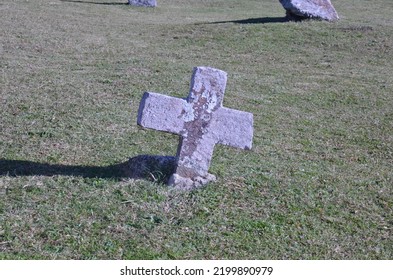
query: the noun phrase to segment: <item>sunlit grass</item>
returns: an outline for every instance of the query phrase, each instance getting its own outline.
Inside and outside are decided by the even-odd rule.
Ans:
[[[5,0],[0,5],[0,200],[0,258],[15,259],[392,259],[393,245],[393,138],[392,59],[393,55],[392,2],[388,0],[333,2],[341,18],[337,23],[313,21],[283,22],[285,12],[277,1],[238,0],[196,1],[159,1],[157,9],[124,6],[124,1],[97,0],[93,1]],[[220,180],[201,189],[185,192],[169,189],[153,176],[138,180],[127,178],[123,173],[127,159],[140,155],[175,155],[179,137],[136,127],[136,114],[143,91],[159,92],[178,97],[186,97],[193,67],[202,65],[218,68],[229,73],[224,106],[254,113],[254,142],[251,152],[222,146],[216,147],[210,171]]]

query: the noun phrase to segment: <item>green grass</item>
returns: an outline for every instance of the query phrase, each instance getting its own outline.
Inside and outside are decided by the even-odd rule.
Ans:
[[[158,1],[158,8],[134,8],[114,0],[77,1],[41,0],[3,0],[0,7],[0,259],[393,259],[393,74],[393,21],[391,15],[393,2],[389,0],[333,2],[341,18],[337,23],[313,21],[297,22],[281,22],[285,12],[276,0]],[[186,97],[193,67],[203,65],[218,68],[229,73],[224,106],[252,112],[254,116],[254,142],[251,152],[222,146],[216,146],[210,171],[220,180],[201,189],[185,192],[170,189],[152,177],[140,180],[126,178],[122,172],[126,160],[141,154],[175,155],[178,137],[137,127],[136,114],[143,91],[159,92],[178,97]]]

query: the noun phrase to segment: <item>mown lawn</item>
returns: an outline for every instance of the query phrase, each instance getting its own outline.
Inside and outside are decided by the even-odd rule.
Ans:
[[[332,1],[340,16],[340,21],[331,23],[316,21],[284,22],[285,12],[277,0],[214,0],[208,1],[158,0],[158,8],[135,8],[119,0],[2,0],[0,7],[0,259],[393,259],[393,25],[391,0]],[[152,174],[144,179],[129,178],[123,173],[127,159],[140,155],[175,155],[178,141],[177,136],[139,128],[136,124],[136,114],[143,91],[152,91],[180,97],[187,96],[193,67],[202,65],[218,68],[229,73],[224,106],[254,113],[254,139],[252,151],[245,151],[223,146],[216,147],[210,170],[219,180],[200,189],[187,192],[171,189],[161,183],[160,174]]]

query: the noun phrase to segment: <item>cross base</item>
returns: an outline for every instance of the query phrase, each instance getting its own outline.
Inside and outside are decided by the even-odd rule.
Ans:
[[[201,187],[211,182],[216,181],[216,176],[212,174],[208,173],[204,176],[199,176],[191,178],[185,178],[175,173],[176,166],[178,158],[173,156],[147,155],[140,155],[129,159],[129,160],[124,168],[124,174],[130,178],[139,179],[144,179],[161,183],[167,184],[167,185],[176,189],[180,189],[189,190]]]
[[[169,178],[168,185],[177,188],[184,190],[189,190],[201,187],[211,182],[217,181],[216,180],[216,176],[212,174],[208,173],[203,177],[198,176],[193,178],[185,178],[175,173]]]

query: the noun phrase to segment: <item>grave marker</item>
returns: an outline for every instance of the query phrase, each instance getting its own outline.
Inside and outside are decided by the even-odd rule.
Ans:
[[[176,168],[175,172],[169,180],[169,184],[185,188],[190,188],[202,185],[214,180],[216,178],[208,172],[215,144],[222,144],[244,149],[251,149],[253,134],[253,114],[228,108],[222,106],[226,84],[227,75],[224,71],[207,67],[195,67],[191,82],[191,88],[187,100],[150,92],[145,92],[140,104],[137,123],[143,127],[173,133],[181,136],[178,148]]]

